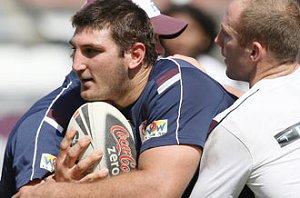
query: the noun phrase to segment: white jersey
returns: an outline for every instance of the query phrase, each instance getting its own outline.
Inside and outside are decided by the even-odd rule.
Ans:
[[[260,81],[245,94],[234,103],[231,107],[220,114],[214,120],[219,123],[210,135],[205,145],[201,162],[199,177],[191,196],[192,197],[202,198],[237,197],[246,183],[255,194],[256,197],[289,198],[300,198],[300,69],[299,69],[291,74],[286,76],[273,79],[265,79]]]

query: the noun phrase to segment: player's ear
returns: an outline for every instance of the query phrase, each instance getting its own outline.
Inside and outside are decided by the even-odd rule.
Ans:
[[[140,42],[137,42],[133,44],[129,51],[127,55],[129,56],[129,62],[128,67],[131,69],[133,69],[137,67],[142,64],[145,56],[146,50],[145,46],[144,44]]]
[[[249,50],[249,56],[251,60],[251,61],[256,62],[258,62],[263,56],[265,51],[264,50],[263,46],[258,42],[253,42]]]

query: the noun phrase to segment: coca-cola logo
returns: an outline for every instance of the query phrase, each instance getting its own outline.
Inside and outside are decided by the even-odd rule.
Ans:
[[[130,135],[129,133],[124,127],[117,125],[113,126],[112,125],[110,132],[112,135],[116,143],[116,148],[120,163],[120,169],[124,172],[128,172],[132,169],[136,167],[136,161],[132,155],[132,150],[130,147],[128,140],[129,137],[130,139]]]

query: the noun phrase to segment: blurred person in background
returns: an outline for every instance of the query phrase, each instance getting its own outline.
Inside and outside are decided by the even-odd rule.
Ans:
[[[204,11],[205,13],[210,15],[216,19],[218,23],[221,18],[225,11],[227,7],[231,0],[190,0],[189,3],[191,5]]]
[[[155,4],[162,12],[167,9],[172,5],[172,0],[153,0],[153,1]]]
[[[174,5],[164,12],[168,15],[185,21],[189,24],[186,30],[178,37],[170,40],[171,39],[166,40],[162,39],[162,43],[166,51],[167,55],[180,54],[192,57],[198,60],[201,65],[205,68],[207,74],[222,84],[228,85],[242,92],[246,91],[248,88],[248,84],[244,82],[232,80],[226,76],[226,66],[213,56],[212,50],[214,46],[214,41],[216,34],[217,36],[216,24],[213,18],[206,14],[201,10],[192,6],[187,4],[188,5]]]

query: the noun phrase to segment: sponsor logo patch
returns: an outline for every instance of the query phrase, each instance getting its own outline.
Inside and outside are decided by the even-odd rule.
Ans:
[[[50,155],[52,154],[44,153],[43,152],[40,163],[40,168],[48,170],[49,172],[53,172],[55,170],[56,162],[56,156]]]
[[[146,141],[154,137],[159,137],[167,133],[168,129],[168,121],[166,118],[165,120],[161,120],[153,121],[150,125],[146,126],[146,128],[141,130],[141,134],[142,142]]]
[[[281,147],[287,146],[295,141],[300,139],[300,122],[293,125],[282,131],[274,136],[277,141]]]

